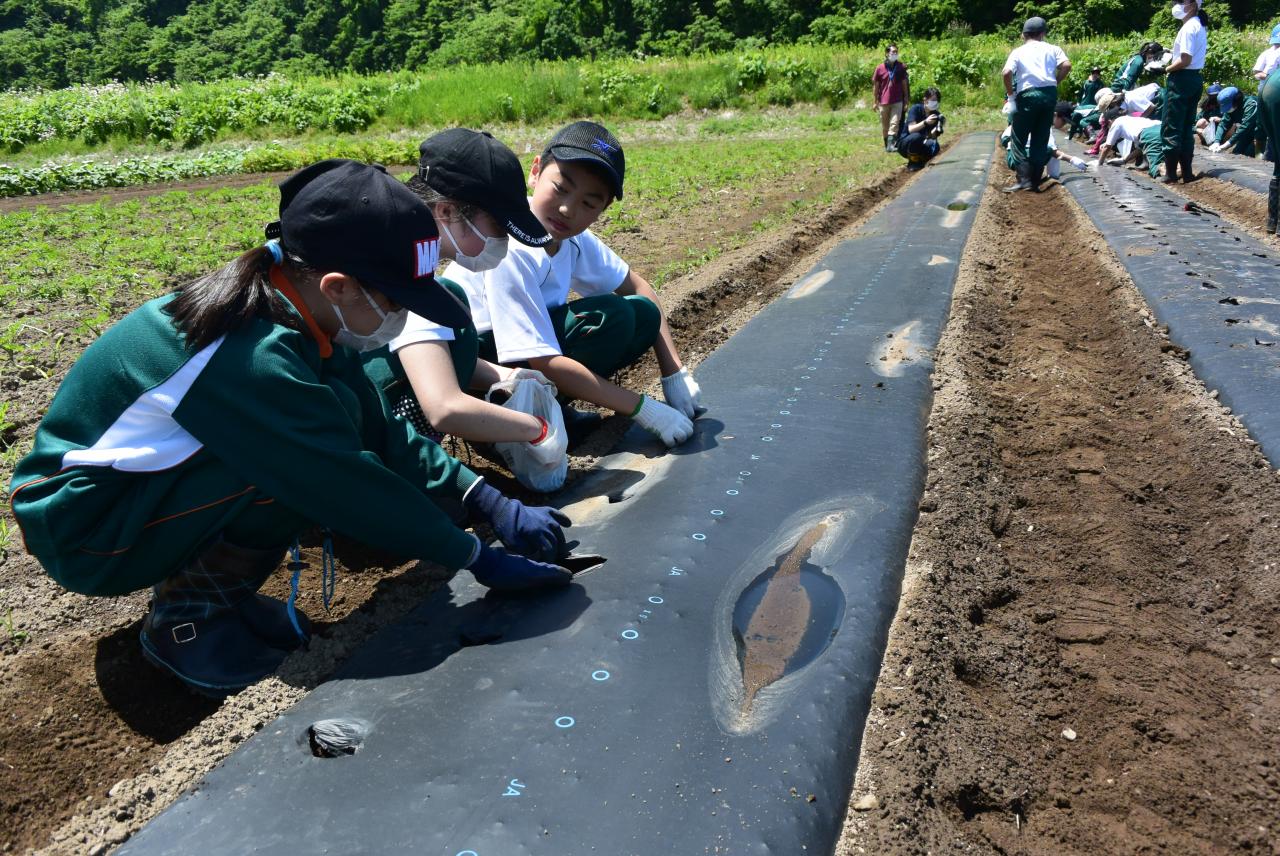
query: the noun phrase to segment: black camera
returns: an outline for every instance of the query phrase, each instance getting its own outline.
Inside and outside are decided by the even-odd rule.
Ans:
[[[945,116],[940,113],[929,114],[936,117],[936,122],[929,132],[930,137],[936,137],[942,134],[945,128]]]

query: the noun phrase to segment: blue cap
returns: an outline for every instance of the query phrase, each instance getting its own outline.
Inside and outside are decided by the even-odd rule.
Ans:
[[[1206,94],[1210,96],[1217,97],[1223,88],[1221,84],[1216,82],[1207,87]]]
[[[1235,106],[1235,102],[1239,97],[1239,91],[1237,87],[1232,86],[1228,86],[1222,88],[1219,92],[1217,98],[1220,110],[1224,113],[1228,112]]]
[[[1270,45],[1280,45],[1280,23],[1279,23],[1273,27],[1270,35],[1269,42]]]

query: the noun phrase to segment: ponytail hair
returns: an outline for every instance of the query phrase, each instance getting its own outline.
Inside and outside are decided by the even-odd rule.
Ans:
[[[406,186],[420,198],[432,211],[434,217],[434,205],[444,202],[453,205],[461,216],[470,219],[474,219],[476,213],[483,210],[481,206],[468,202],[464,202],[442,194],[429,186],[419,173],[415,173],[406,181]]]
[[[222,336],[240,329],[261,318],[306,333],[305,327],[291,305],[274,287],[270,281],[269,273],[274,261],[272,251],[263,245],[247,251],[225,266],[176,289],[176,297],[165,307],[175,326],[185,335],[187,347],[193,352],[201,350]],[[305,263],[286,251],[285,256],[294,268],[309,270]]]

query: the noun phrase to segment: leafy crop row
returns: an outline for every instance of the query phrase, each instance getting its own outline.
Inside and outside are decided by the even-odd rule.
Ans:
[[[869,97],[871,72],[883,57],[877,49],[796,46],[673,59],[509,63],[294,81],[277,76],[178,86],[169,83],[123,84],[13,93],[0,100],[0,144],[15,152],[36,143],[63,140],[99,145],[107,141],[169,143],[189,147],[235,136],[295,136],[313,131],[341,132],[446,125],[484,126],[499,122],[536,122],[580,116],[646,118],[666,116],[684,109],[748,108],[809,102],[836,107]],[[910,67],[914,86],[939,85],[949,103],[999,102],[999,71],[1012,44],[1001,36],[985,36],[903,41],[901,54]],[[1245,85],[1254,56],[1266,44],[1263,32],[1218,28],[1212,35],[1206,75],[1210,78]],[[1066,47],[1076,69],[1065,88],[1073,92],[1092,63],[1103,65],[1106,76],[1136,49],[1139,36],[1128,39],[1096,40]]]

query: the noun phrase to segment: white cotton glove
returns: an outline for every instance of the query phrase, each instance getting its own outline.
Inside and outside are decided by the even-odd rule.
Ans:
[[[682,367],[678,372],[661,378],[663,393],[666,403],[682,413],[687,418],[694,419],[706,412],[707,408],[701,404],[701,388],[686,367]]]
[[[1078,170],[1082,172],[1088,170],[1088,163],[1081,158],[1075,156],[1069,157],[1069,162]]]
[[[694,429],[692,421],[679,411],[642,394],[642,402],[639,410],[633,417],[634,421],[656,436],[669,448],[679,445],[691,437]]]
[[[1165,63],[1158,61],[1151,61],[1144,66],[1144,70],[1149,73],[1154,73],[1159,74],[1165,72]]]
[[[1213,143],[1209,148],[1211,152],[1217,153],[1222,151],[1226,148],[1226,144],[1221,142]]]
[[[1001,109],[1002,114],[1006,117],[1011,117],[1016,109],[1013,98],[1007,98]]]

